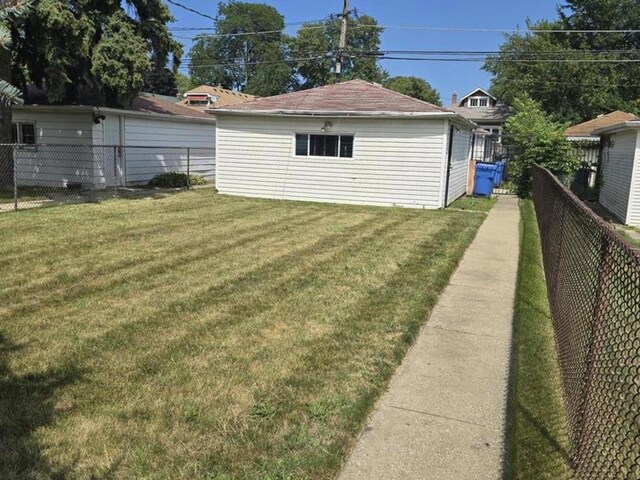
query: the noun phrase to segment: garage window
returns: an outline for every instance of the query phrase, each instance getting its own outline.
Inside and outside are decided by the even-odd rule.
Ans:
[[[305,134],[296,134],[296,139],[295,156],[302,156],[331,157],[352,158],[353,156],[354,135],[327,135]]]
[[[35,123],[31,122],[20,122],[12,124],[12,143],[19,144],[32,145],[36,144],[36,138]]]

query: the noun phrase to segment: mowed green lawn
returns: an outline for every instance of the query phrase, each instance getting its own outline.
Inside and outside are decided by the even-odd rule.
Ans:
[[[157,199],[124,200],[0,214],[0,478],[71,478],[246,479],[331,478],[340,468],[365,420],[427,316],[482,221],[485,214],[455,211],[439,212],[268,201],[218,196],[211,190],[199,190]]]

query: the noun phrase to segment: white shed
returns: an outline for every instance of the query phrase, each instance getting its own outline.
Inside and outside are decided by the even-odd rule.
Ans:
[[[215,174],[215,118],[211,115],[166,102],[148,94],[142,94],[134,103],[131,110],[127,110],[86,106],[30,105],[13,107],[14,143],[26,144],[14,154],[18,184],[22,186],[35,185],[53,187],[65,187],[71,184],[79,184],[86,188],[97,189],[117,185],[145,184],[157,174],[172,171],[186,171],[187,148],[190,148],[190,172],[212,180]]]
[[[598,130],[594,133],[601,135],[603,149],[601,163],[600,184],[600,203],[625,224],[640,226],[640,120],[632,120]]]
[[[280,199],[437,209],[448,205],[466,192],[471,147],[474,124],[455,113],[361,80],[354,80],[319,88],[245,102],[240,104],[214,110],[218,118],[217,137],[216,186],[220,193],[225,194]]]

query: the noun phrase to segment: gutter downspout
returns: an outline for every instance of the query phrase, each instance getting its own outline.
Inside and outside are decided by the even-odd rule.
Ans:
[[[449,136],[447,160],[446,181],[444,200],[444,208],[448,207],[448,198],[450,186],[450,178],[452,161],[453,143],[454,136],[455,132],[455,128],[452,123],[449,129]]]

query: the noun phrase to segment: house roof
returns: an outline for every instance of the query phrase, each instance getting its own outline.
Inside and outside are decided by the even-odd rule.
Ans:
[[[285,94],[253,100],[228,107],[225,111],[248,112],[302,113],[308,112],[327,113],[374,113],[387,112],[410,113],[453,113],[442,108],[362,80],[352,80],[346,82]]]
[[[506,104],[499,103],[494,107],[476,107],[472,108],[456,106],[450,106],[449,108],[460,115],[474,122],[489,122],[502,123],[506,121],[508,117],[508,108]]]
[[[165,100],[160,96],[149,93],[140,93],[134,100],[131,106],[130,110],[146,113],[153,113],[169,115],[192,117],[202,117],[211,118],[210,114],[180,105],[181,104],[171,103]]]
[[[565,136],[570,137],[579,137],[583,138],[596,137],[598,131],[619,125],[626,122],[640,120],[639,118],[632,114],[618,110],[608,114],[600,116],[592,120],[569,127],[565,132]]]
[[[244,102],[258,98],[258,97],[240,92],[232,91],[221,87],[217,87],[206,85],[202,85],[187,92],[183,95],[185,98],[179,101],[179,104],[193,110],[204,112],[212,108],[220,108]],[[187,96],[199,96],[203,97],[210,96],[218,97],[216,101],[214,107],[205,105],[201,106],[191,105],[187,105]]]

